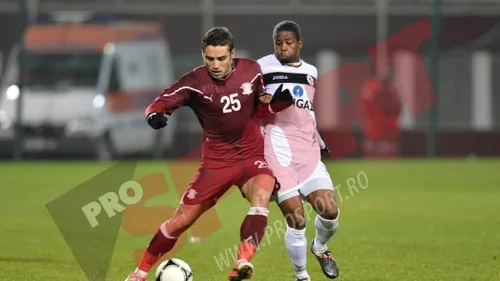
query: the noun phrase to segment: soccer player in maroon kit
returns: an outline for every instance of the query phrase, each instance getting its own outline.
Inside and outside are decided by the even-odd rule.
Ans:
[[[237,185],[251,206],[241,226],[238,259],[230,273],[229,280],[234,281],[252,278],[253,267],[250,261],[264,235],[267,224],[268,206],[272,193],[279,185],[276,181],[264,158],[264,142],[256,116],[272,115],[293,104],[293,99],[289,91],[278,90],[270,103],[264,92],[263,80],[260,67],[256,61],[240,58],[234,58],[235,54],[233,38],[229,30],[223,27],[214,27],[206,33],[202,41],[202,53],[205,65],[196,68],[185,74],[161,93],[161,95],[145,109],[148,123],[153,129],[161,129],[168,123],[165,115],[170,115],[181,106],[188,106],[194,111],[204,131],[201,164],[194,178],[183,195],[180,204],[172,217],[161,225],[149,244],[138,267],[127,277],[126,281],[145,281],[148,273],[158,260],[173,248],[178,237],[192,225],[201,215],[215,204],[232,185]]]
[[[365,150],[365,157],[370,158],[393,158],[397,157],[400,137],[400,131],[398,122],[402,109],[402,104],[399,95],[395,86],[391,79],[390,71],[382,69],[373,77],[367,80],[363,86],[363,90],[361,100],[361,107],[364,118]]]

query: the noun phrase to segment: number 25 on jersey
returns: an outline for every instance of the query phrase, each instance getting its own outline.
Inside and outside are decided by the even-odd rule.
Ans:
[[[221,97],[220,101],[223,105],[223,109],[222,112],[226,114],[227,113],[235,112],[240,110],[241,108],[241,104],[237,97],[238,95],[238,93],[234,93],[227,96],[225,96]]]

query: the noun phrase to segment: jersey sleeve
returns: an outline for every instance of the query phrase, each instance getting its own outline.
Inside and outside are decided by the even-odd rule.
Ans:
[[[259,67],[259,73],[257,77],[256,78],[255,85],[255,89],[258,94],[259,95],[265,92],[265,87],[264,82],[263,75]]]
[[[265,69],[266,67],[264,58],[262,58],[257,61],[257,62],[259,66],[259,70],[261,74],[261,76],[259,82],[261,87],[260,92],[260,93],[264,93],[272,95],[275,93],[268,91],[266,85],[264,81]]]
[[[159,112],[170,115],[178,108],[187,104],[190,100],[192,94],[196,89],[194,86],[195,79],[194,74],[191,72],[184,75],[179,79],[173,83],[167,88],[163,90],[161,94],[148,106],[145,112],[146,117],[153,112]]]
[[[251,69],[254,74],[255,72],[255,75],[251,82],[254,88],[253,89],[257,95],[258,96],[262,94],[265,90],[264,80],[263,77],[263,73],[261,67],[261,65],[256,61],[252,61],[251,65]]]
[[[255,85],[256,99],[256,117],[259,118],[267,118],[272,116],[276,113],[272,111],[272,110],[269,104],[264,104],[260,102],[260,96],[265,93],[266,94],[270,94],[266,92],[266,87],[264,83],[264,79],[262,70],[262,66],[259,60],[256,66],[258,73],[257,72],[255,79],[254,77],[255,82],[253,84]]]
[[[314,66],[313,65],[312,76],[315,78],[313,79],[318,79],[318,71],[316,67]]]

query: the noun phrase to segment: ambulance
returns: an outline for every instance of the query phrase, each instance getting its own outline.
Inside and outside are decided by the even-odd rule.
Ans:
[[[147,155],[167,149],[172,146],[177,122],[175,116],[170,117],[168,126],[162,130],[156,131],[148,126],[144,116],[144,110],[173,80],[173,69],[169,46],[160,24],[146,22],[76,23],[59,22],[29,26],[24,35],[24,52],[21,56],[21,47],[14,48],[5,62],[6,68],[0,86],[0,149],[11,151],[15,141],[15,128],[17,123],[25,136],[24,152],[57,153],[68,155],[76,154],[102,160],[107,160],[126,155]],[[22,97],[21,123],[17,121],[17,104]],[[21,77],[24,87],[20,88]],[[20,66],[21,58],[24,63]]]

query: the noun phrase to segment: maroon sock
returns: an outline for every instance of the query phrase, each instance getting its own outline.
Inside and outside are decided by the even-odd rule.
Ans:
[[[160,229],[159,229],[154,236],[150,242],[138,267],[141,271],[149,272],[154,265],[162,256],[170,251],[174,246],[177,240],[177,238],[170,237],[168,238],[164,235]]]
[[[238,254],[238,259],[243,258],[250,260],[254,254],[261,241],[264,236],[267,224],[267,215],[268,211],[267,208],[251,207],[249,212],[243,222],[241,226],[240,233],[240,250]]]

